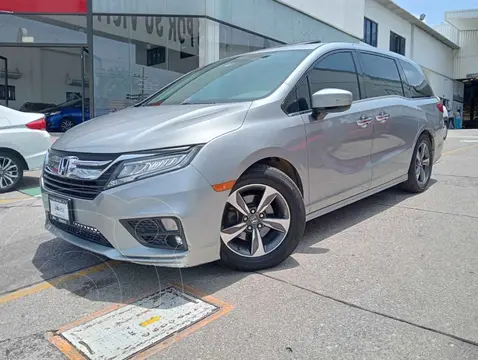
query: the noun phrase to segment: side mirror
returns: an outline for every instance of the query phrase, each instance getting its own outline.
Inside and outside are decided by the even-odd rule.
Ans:
[[[318,91],[312,95],[312,102],[313,116],[316,120],[320,113],[342,112],[347,110],[351,107],[353,100],[353,96],[350,91],[338,89],[329,88],[327,89],[323,89]]]

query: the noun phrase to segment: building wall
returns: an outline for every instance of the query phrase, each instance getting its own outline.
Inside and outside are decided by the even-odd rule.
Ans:
[[[285,43],[314,40],[327,41],[340,41],[357,42],[362,35],[362,25],[360,18],[363,13],[363,0],[353,0],[355,12],[351,12],[350,6],[345,7],[349,0],[337,0],[335,5],[324,0],[316,0],[305,5],[306,0],[285,0],[280,2],[275,0],[244,0],[236,1],[214,0],[185,0],[169,1],[147,0],[93,0],[93,12],[96,13],[170,15],[206,16]],[[304,12],[307,8],[312,10],[306,14],[293,9],[292,6]],[[349,15],[342,15],[345,11]]]
[[[453,91],[454,87],[453,80],[453,66],[455,51],[446,45],[436,39],[421,29],[414,27],[413,31],[412,56],[413,60],[422,66],[436,95],[444,98],[450,101],[450,105],[453,100]]]
[[[433,27],[436,31],[443,35],[456,44],[458,44],[459,40],[459,30],[455,27],[448,23],[443,23]]]
[[[454,50],[422,30],[414,26],[414,32],[413,45],[413,53],[412,57],[414,61],[430,70],[451,78],[453,77],[453,62],[455,53]]]
[[[392,31],[406,39],[406,56],[410,58],[411,52],[411,43],[412,25],[408,22],[373,0],[365,0],[365,16],[378,24],[378,47],[382,49],[389,50],[390,46],[390,32]]]
[[[460,48],[454,62],[454,77],[457,79],[464,79],[471,75],[475,75],[472,77],[478,77],[478,30],[466,30],[464,31],[460,31],[459,40],[459,44]]]
[[[307,0],[277,0],[277,1],[296,9],[310,16],[333,26],[338,29],[343,31],[359,39],[363,38],[363,24],[362,19],[364,14],[365,0],[337,0],[333,1],[327,0],[317,0],[313,1]]]

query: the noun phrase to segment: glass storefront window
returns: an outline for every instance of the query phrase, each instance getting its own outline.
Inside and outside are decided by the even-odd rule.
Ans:
[[[220,59],[244,53],[282,45],[282,43],[257,35],[222,24],[220,24],[219,27],[220,46],[219,51],[219,55]]]
[[[86,17],[83,15],[29,15],[31,16],[22,15],[0,14],[0,43],[11,43],[32,45],[39,44],[87,44],[86,27]]]
[[[199,19],[188,17],[134,16],[122,16],[94,15],[94,44],[95,115],[98,116],[130,106],[146,98],[180,76],[199,67]]]

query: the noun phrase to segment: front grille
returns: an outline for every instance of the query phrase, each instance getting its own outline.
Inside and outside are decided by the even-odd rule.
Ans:
[[[43,171],[43,181],[45,189],[51,191],[70,197],[89,200],[93,200],[103,191],[115,169],[117,168],[118,164],[114,164],[96,180],[90,180],[67,178],[53,174],[47,171]],[[51,150],[50,154],[62,157],[63,156],[76,156],[81,160],[91,160],[112,161],[119,156],[117,155],[105,154],[97,154],[67,153]]]
[[[92,227],[83,225],[75,222],[72,224],[65,224],[50,218],[50,223],[61,230],[87,241],[88,241],[104,246],[108,247],[112,247],[111,243],[96,229]]]

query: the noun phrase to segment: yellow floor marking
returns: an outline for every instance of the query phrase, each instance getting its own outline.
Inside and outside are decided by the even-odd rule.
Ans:
[[[154,323],[160,320],[161,317],[159,316],[154,316],[156,317],[151,317],[151,318],[145,321],[140,323],[140,326],[145,327]]]
[[[445,152],[442,153],[442,156],[444,156],[458,152],[469,149],[473,148],[477,148],[478,146],[478,144],[477,144],[469,146],[460,148],[459,148]]]
[[[32,199],[32,197],[23,197],[21,198],[14,198],[0,199],[0,204],[10,203],[13,202],[25,200]]]
[[[37,293],[50,288],[55,287],[64,282],[73,280],[95,273],[99,272],[120,262],[116,261],[108,261],[67,275],[63,275],[48,281],[44,281],[38,284],[33,285],[29,287],[12,292],[7,294],[0,297],[0,305]]]

